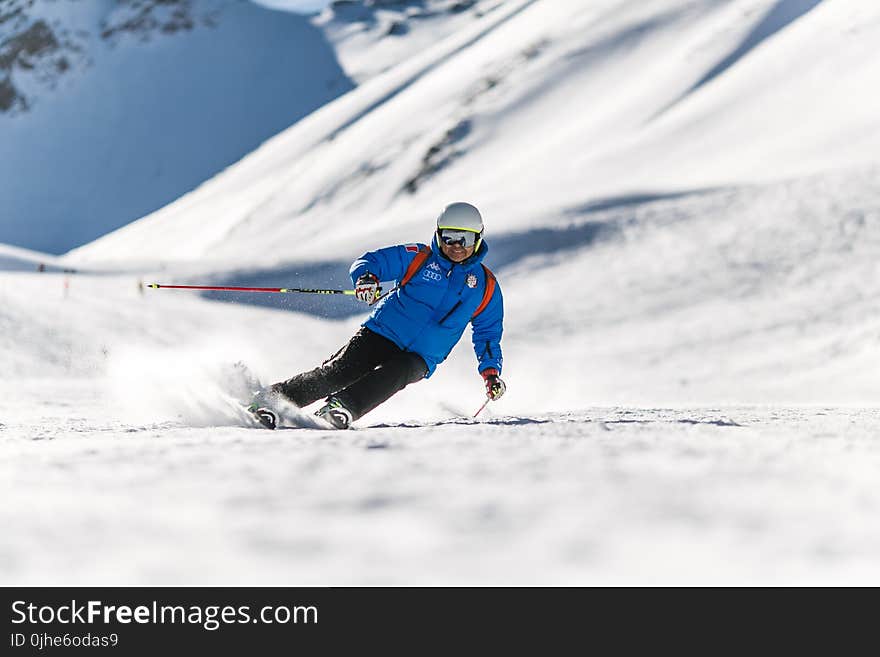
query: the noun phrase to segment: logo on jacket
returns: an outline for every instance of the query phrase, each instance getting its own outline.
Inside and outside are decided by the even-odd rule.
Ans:
[[[442,273],[442,270],[439,265],[435,262],[431,262],[428,266],[428,269],[431,269],[439,273]]]
[[[478,281],[476,275],[472,274],[469,274],[466,279],[466,285],[470,288],[475,288],[477,285]]]
[[[422,273],[423,278],[434,281],[438,281],[442,280],[443,276],[439,273],[432,271],[428,268],[425,268]]]

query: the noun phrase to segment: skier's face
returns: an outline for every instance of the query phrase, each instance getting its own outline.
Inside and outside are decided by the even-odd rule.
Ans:
[[[437,240],[444,255],[453,262],[462,262],[472,255],[478,246],[480,237],[479,233],[463,229],[445,228],[438,228],[437,235]]]
[[[452,261],[457,263],[465,260],[471,256],[474,252],[476,246],[465,247],[458,243],[450,244],[446,244],[441,241],[440,243],[440,247],[444,255]]]

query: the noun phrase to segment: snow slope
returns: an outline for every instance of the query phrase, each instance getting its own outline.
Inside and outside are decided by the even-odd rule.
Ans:
[[[52,2],[40,0],[0,23],[0,78],[17,96],[6,108],[0,99],[0,181],[0,241],[58,254],[103,235],[175,200],[324,103],[353,87],[323,34],[304,16],[231,0],[198,0],[183,2],[78,1]]]
[[[295,125],[213,180],[165,209],[69,254],[65,262],[153,271],[161,262],[165,282],[223,281],[231,284],[347,286],[347,264],[364,250],[390,243],[429,240],[432,217],[450,199],[476,201],[487,219],[488,263],[500,274],[507,302],[506,347],[530,366],[525,377],[543,381],[540,393],[516,400],[540,408],[565,409],[585,398],[608,403],[873,401],[877,396],[872,348],[876,251],[871,235],[877,220],[877,130],[880,105],[869,53],[880,25],[880,9],[853,2],[762,1],[629,3],[609,1],[598,3],[507,2],[413,59],[367,82]],[[345,300],[283,299],[284,307],[349,320],[360,312]],[[443,368],[453,379],[471,370],[469,364]]]
[[[505,234],[559,222],[572,208],[610,198],[771,181],[875,163],[880,137],[875,125],[880,108],[872,48],[879,36],[876,6],[851,0],[836,2],[741,0],[726,2],[604,2],[511,2],[309,116],[206,185],[156,213],[71,254],[71,261],[190,260],[211,256],[253,267],[356,254],[365,244],[422,239],[432,217],[451,198],[469,198],[485,211],[491,233]],[[758,41],[766,16],[784,5],[791,21]],[[264,249],[266,234],[273,235],[272,249]]]
[[[285,584],[870,584],[880,581],[878,412],[880,167],[872,47],[880,27],[880,9],[855,1],[567,2],[511,0],[318,110],[179,201],[56,261],[81,272],[0,272],[0,520],[16,530],[0,537],[0,578],[4,583]],[[266,383],[314,366],[345,343],[367,312],[350,298],[307,307],[286,296],[284,309],[213,301],[189,293],[144,289],[139,283],[210,280],[344,286],[348,262],[366,248],[429,238],[435,212],[454,198],[473,201],[485,211],[491,265],[505,292],[505,396],[472,421],[483,394],[467,335],[432,379],[410,387],[342,433],[310,427],[272,433],[247,427],[231,402],[229,366],[241,359]]]
[[[56,257],[39,252],[6,245],[0,245],[0,271],[51,271],[61,269],[68,269],[63,264],[59,263]]]
[[[397,0],[373,2],[366,0],[332,2],[314,21],[327,35],[338,55],[342,66],[351,78],[361,83],[396,66],[456,32],[466,28],[475,21],[503,6],[505,0]]]
[[[586,408],[561,415],[505,416],[475,425],[450,420],[433,425],[379,426],[345,434],[313,430],[267,432],[227,427],[198,429],[165,423],[123,423],[104,417],[102,398],[85,384],[67,392],[46,383],[4,392],[4,398],[30,412],[4,418],[0,467],[0,520],[13,529],[0,536],[0,582],[31,585],[468,585],[697,585],[872,585],[880,581],[877,557],[880,532],[877,522],[878,421],[877,410],[745,408],[671,410]]]
[[[720,394],[713,405],[640,406],[638,390],[651,395],[666,369],[723,387],[700,358],[724,356],[724,342],[669,344],[674,335],[647,305],[616,309],[574,334],[540,313],[521,317],[515,302],[506,343],[508,395],[485,410],[478,423],[468,419],[480,401],[481,386],[470,357],[461,347],[432,381],[412,386],[343,433],[311,428],[272,432],[247,427],[228,399],[229,364],[242,358],[266,380],[276,380],[322,358],[348,337],[359,318],[329,322],[297,313],[210,302],[193,296],[140,292],[133,277],[81,275],[65,278],[62,274],[22,272],[0,276],[0,371],[0,518],[10,530],[0,535],[0,579],[4,584],[523,585],[861,585],[879,582],[876,478],[880,472],[877,408],[794,407],[776,404],[733,406]],[[540,358],[561,345],[572,351],[588,343],[582,366],[549,368]],[[738,345],[747,361],[793,330],[768,328],[769,337],[747,336]],[[593,407],[599,389],[625,391],[626,405]],[[646,249],[663,239],[660,226],[647,229]],[[833,377],[817,352],[817,373],[838,384],[845,378]],[[740,384],[766,386],[771,379],[758,372]],[[840,321],[833,331],[843,338],[859,336]],[[876,334],[862,337],[862,355],[869,356]],[[536,323],[543,332],[540,342],[526,336]],[[511,288],[528,294],[528,286],[513,281]],[[593,344],[619,334],[617,343]],[[671,362],[654,362],[655,351]]]

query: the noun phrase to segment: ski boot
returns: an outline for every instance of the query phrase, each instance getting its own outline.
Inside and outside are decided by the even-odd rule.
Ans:
[[[352,421],[352,414],[337,397],[330,397],[326,400],[327,404],[317,411],[315,415],[322,418],[333,426],[338,429],[348,429]]]
[[[253,398],[247,409],[262,425],[268,429],[276,429],[280,423],[280,414],[273,407],[273,402],[278,398],[271,391],[263,389],[255,393]]]

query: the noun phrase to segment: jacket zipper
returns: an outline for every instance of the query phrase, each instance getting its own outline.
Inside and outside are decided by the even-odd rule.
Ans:
[[[460,306],[462,302],[460,299],[444,316],[440,321],[439,324],[441,324]]]

